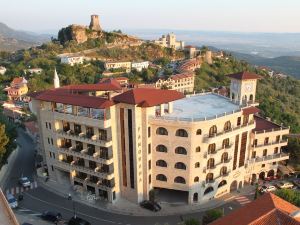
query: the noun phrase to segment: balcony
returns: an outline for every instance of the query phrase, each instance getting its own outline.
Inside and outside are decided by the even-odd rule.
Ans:
[[[204,142],[208,144],[211,144],[217,142],[217,140],[223,139],[230,138],[246,131],[249,131],[255,128],[255,124],[254,120],[253,120],[248,123],[244,125],[237,126],[225,131],[219,132],[221,133],[216,133],[212,135],[206,135],[204,138]]]
[[[101,180],[94,181],[88,178],[83,179],[77,176],[73,177],[73,180],[78,182],[88,184],[86,185],[92,186],[98,188],[102,190],[109,191],[111,191],[115,186],[114,182],[111,182],[114,180],[105,180],[101,181]]]
[[[249,165],[250,164],[261,163],[269,163],[285,160],[289,159],[289,154],[283,153],[278,153],[280,154],[276,154],[263,157],[257,157],[253,159],[248,160]]]
[[[221,167],[222,166],[226,166],[231,162],[232,158],[233,157],[229,157],[227,160],[223,161],[221,161],[213,166],[212,166],[208,168],[207,167],[203,168],[203,173],[213,173],[217,171],[218,172],[220,171],[218,171]]]
[[[288,141],[286,140],[280,140],[282,141],[277,141],[276,143],[276,141],[265,144],[257,145],[252,145],[253,149],[258,151],[259,150],[266,149],[266,148],[274,146],[275,148],[275,146],[278,147],[276,146],[280,147],[284,146],[288,144]]]
[[[221,147],[220,149],[213,151],[215,152],[209,153],[208,152],[208,151],[204,153],[204,158],[213,158],[218,157],[219,154],[224,152],[224,151],[228,150],[232,148],[233,144],[232,143],[227,146]]]
[[[68,139],[72,139],[78,141],[90,144],[95,144],[95,143],[103,147],[110,147],[112,144],[112,140],[108,138],[105,140],[99,140],[101,139],[97,138],[97,135],[87,135],[82,132],[76,134],[74,131],[70,130],[66,131],[62,130],[57,130],[57,132],[60,136]]]

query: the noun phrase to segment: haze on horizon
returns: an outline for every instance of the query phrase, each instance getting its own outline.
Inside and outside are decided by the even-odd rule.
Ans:
[[[300,0],[250,0],[245,1],[235,0],[213,0],[209,1],[195,0],[176,1],[170,0],[127,0],[129,1],[119,0],[108,1],[100,0],[80,0],[12,0],[1,0],[0,17],[0,21],[15,29],[25,30],[39,32],[43,31],[56,30],[64,26],[71,24],[89,24],[90,14],[99,14],[101,22],[103,28],[108,30],[117,29],[169,29],[192,30],[230,31],[245,32],[287,32],[296,33],[300,32]]]

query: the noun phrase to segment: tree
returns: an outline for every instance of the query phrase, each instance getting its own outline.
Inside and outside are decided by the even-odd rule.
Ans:
[[[297,190],[285,189],[280,189],[276,190],[275,194],[281,198],[291,203],[292,204],[297,206],[300,207],[300,192],[296,191]]]
[[[213,209],[208,211],[207,211],[203,217],[203,222],[202,220],[203,225],[206,225],[222,217],[224,213],[223,212],[221,209]]]
[[[185,220],[184,225],[200,225],[200,221],[198,219],[192,218],[191,219]]]
[[[5,126],[4,124],[0,124],[0,157],[1,161],[2,161],[4,154],[5,156],[6,150],[6,145],[8,144],[9,140],[9,139],[6,134],[5,130]]]

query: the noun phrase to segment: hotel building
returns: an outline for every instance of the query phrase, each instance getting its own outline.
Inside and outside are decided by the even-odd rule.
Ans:
[[[156,81],[155,86],[156,88],[160,88],[165,87],[170,90],[175,90],[184,93],[190,93],[194,91],[194,86],[195,76],[194,74],[190,72],[186,72],[186,73],[172,75],[167,79],[160,79]]]
[[[232,79],[230,98],[212,93],[185,96],[178,91],[143,88],[134,89],[121,93],[113,89],[109,89],[110,94],[94,96],[89,94],[89,88],[75,88],[81,92],[72,91],[72,86],[68,88],[59,88],[31,94],[33,105],[37,114],[44,160],[47,165],[50,179],[64,184],[67,180],[73,185],[80,185],[111,203],[122,197],[137,203],[149,198],[149,191],[155,188],[174,190],[185,194],[187,203],[201,203],[214,197],[218,197],[243,187],[245,183],[276,174],[279,161],[286,160],[289,156],[281,152],[281,147],[288,144],[284,136],[289,133],[289,129],[258,116],[258,109],[255,101],[256,83],[259,75],[244,72],[228,76]],[[96,86],[91,90],[95,92]]]

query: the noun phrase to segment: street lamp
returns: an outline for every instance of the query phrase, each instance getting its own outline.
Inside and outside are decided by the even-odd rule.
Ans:
[[[75,202],[72,198],[72,196],[69,192],[68,196],[68,200],[72,201],[72,206],[73,210],[74,218],[76,218],[75,203]]]

